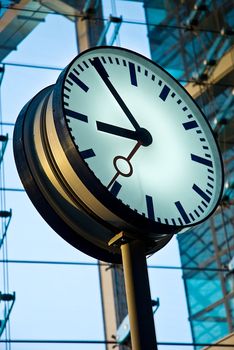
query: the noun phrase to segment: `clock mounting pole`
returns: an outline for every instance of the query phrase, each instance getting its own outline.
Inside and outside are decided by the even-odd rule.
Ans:
[[[130,239],[125,232],[121,232],[109,241],[109,246],[114,245],[120,246],[121,249],[122,261],[124,273],[125,286],[130,324],[130,328],[132,347],[135,350],[143,350],[148,349],[157,350],[157,346],[154,322],[152,309],[152,305],[149,282],[146,259],[146,255],[144,243],[142,240]]]

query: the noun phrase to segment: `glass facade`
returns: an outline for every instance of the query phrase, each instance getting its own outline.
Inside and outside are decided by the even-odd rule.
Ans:
[[[234,9],[230,1],[211,0],[207,1],[167,1],[145,0],[145,7],[152,58],[182,83],[194,97],[211,123],[223,154],[225,175],[225,187],[222,202],[213,217],[187,233],[179,235],[178,238],[189,316],[193,339],[194,343],[212,343],[223,337],[234,330],[234,276],[232,271],[227,268],[234,254],[234,212],[233,208],[234,198],[234,122],[233,118],[234,104],[233,92],[234,62],[233,41]],[[228,64],[227,58],[230,53],[232,58]],[[229,73],[223,71],[228,69]]]

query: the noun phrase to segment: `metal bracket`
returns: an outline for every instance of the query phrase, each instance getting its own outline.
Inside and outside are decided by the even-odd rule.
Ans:
[[[8,134],[4,135],[0,135],[0,141],[1,145],[0,152],[0,163],[2,162],[3,158],[6,148],[8,141]]]
[[[3,221],[3,225],[2,234],[0,240],[0,250],[4,242],[4,240],[6,236],[7,232],[12,216],[12,211],[11,209],[8,211],[0,211],[0,219],[1,217]],[[1,293],[0,295],[1,296]],[[1,298],[0,299],[1,301]]]
[[[108,242],[108,246],[119,247],[121,247],[121,245],[125,244],[131,241],[132,239],[129,237],[127,235],[124,231],[121,231],[121,232],[117,234]]]
[[[4,308],[4,319],[2,320],[0,320],[0,336],[1,336],[6,326],[8,319],[9,321],[10,314],[12,310],[15,300],[15,292],[12,293],[14,294],[9,294],[1,293],[0,291],[0,302],[2,301],[5,303]],[[10,306],[6,305],[6,303],[10,303]]]

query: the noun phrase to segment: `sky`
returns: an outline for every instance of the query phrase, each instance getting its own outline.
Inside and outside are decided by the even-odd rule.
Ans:
[[[79,339],[100,340],[104,339],[98,271],[96,266],[84,266],[33,264],[17,264],[9,263],[9,281],[10,291],[16,291],[16,301],[11,316],[10,326],[12,339]],[[6,191],[6,209],[12,208],[13,214],[7,235],[8,259],[17,260],[80,261],[85,262],[96,262],[94,259],[80,252],[59,237],[44,221],[29,200],[25,192]],[[62,16],[50,15],[18,46],[18,50],[13,52],[5,59],[5,63],[20,63],[64,68],[77,54],[74,24]],[[191,337],[181,271],[177,270],[149,268],[149,273],[152,299],[160,298],[160,306],[155,316],[157,338],[159,342],[191,342]],[[55,82],[61,70],[54,70],[20,67],[7,64],[1,88],[1,104],[2,118],[4,122],[13,123],[23,106],[38,92],[43,88]],[[122,24],[116,44],[136,51],[150,57],[146,27],[141,25]],[[106,18],[109,14],[121,16],[128,19],[144,20],[143,4],[124,1],[116,1],[114,7],[112,2],[105,0],[104,5]],[[18,176],[14,162],[12,148],[12,137],[13,127],[4,126],[3,133],[8,133],[10,138],[4,159],[5,177],[5,188],[23,188]],[[180,262],[176,236],[168,245],[148,259],[148,265],[156,265],[179,266]],[[104,345],[46,345],[34,344],[33,349],[71,349],[104,350]],[[31,344],[12,344],[12,350],[25,350],[33,348]],[[166,346],[159,346],[159,350],[166,350]],[[180,346],[173,346],[173,350],[180,350]],[[184,350],[188,350],[192,347],[183,347]]]

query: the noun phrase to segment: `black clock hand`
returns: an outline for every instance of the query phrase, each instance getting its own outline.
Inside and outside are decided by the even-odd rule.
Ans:
[[[138,141],[140,137],[139,133],[133,130],[128,129],[120,127],[106,123],[98,121],[96,122],[97,128],[98,130],[104,132],[108,133],[122,137]]]
[[[92,60],[92,64],[112,94],[131,123],[136,130],[140,129],[140,127],[139,125],[130,111],[121,97],[116,90],[112,84],[109,79],[109,76],[103,65],[98,57],[96,57]]]
[[[106,123],[98,121],[96,122],[97,128],[100,132],[101,131],[119,136],[138,141],[140,141],[143,146],[149,146],[152,142],[153,140],[151,135],[146,129],[142,128],[140,128],[136,131],[120,127]]]

